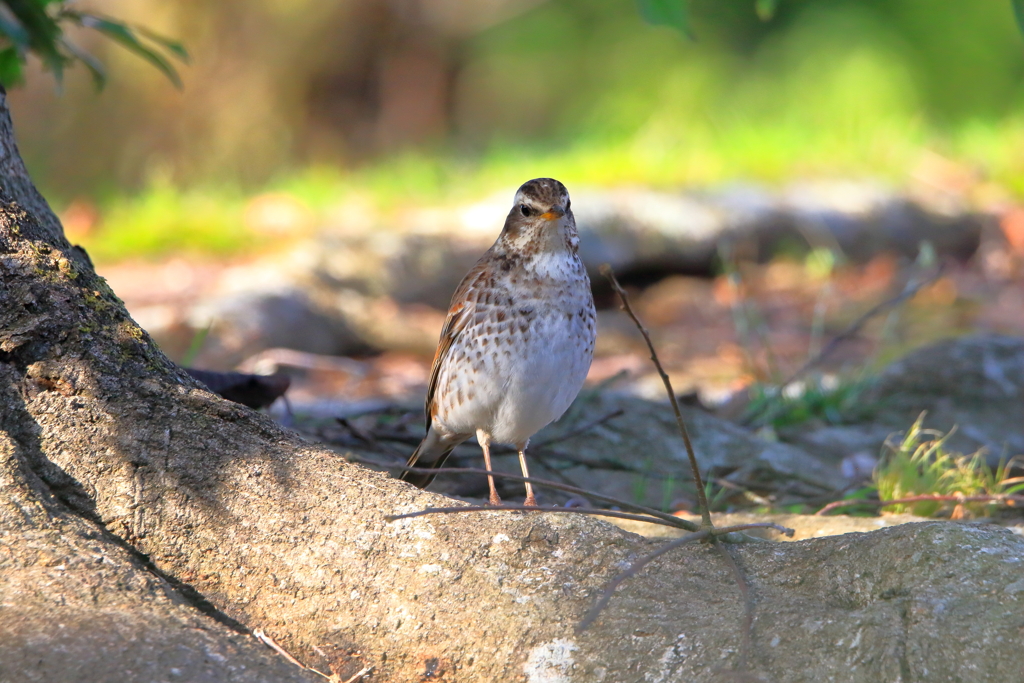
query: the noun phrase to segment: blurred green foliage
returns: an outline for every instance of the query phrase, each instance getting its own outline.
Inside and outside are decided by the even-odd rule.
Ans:
[[[114,19],[74,9],[70,0],[1,0],[0,5],[0,83],[8,87],[24,81],[23,68],[30,53],[39,59],[45,68],[51,72],[59,84],[63,79],[64,69],[77,61],[85,65],[91,74],[97,87],[102,87],[106,80],[106,72],[101,63],[88,52],[69,40],[65,34],[65,25],[72,24],[92,29],[104,35],[155,66],[180,88],[181,82],[176,70],[163,52],[183,61],[189,60],[187,53],[181,44],[142,28],[136,28]]]
[[[791,383],[782,391],[777,386],[760,384],[752,385],[749,391],[750,400],[741,422],[757,428],[771,427],[772,431],[816,421],[830,425],[839,425],[868,419],[878,410],[877,406],[865,405],[860,396],[870,385],[871,379],[855,379],[832,377],[827,381],[822,377],[816,377],[810,380]]]
[[[672,27],[688,35],[690,29],[689,22],[688,4],[686,0],[639,0],[639,6],[641,14],[646,21],[654,25],[663,25]]]
[[[100,239],[82,239],[91,255],[99,261],[111,261],[131,256],[158,257],[173,253],[197,252],[217,256],[226,256],[253,250],[261,245],[260,237],[245,229],[242,219],[243,199],[230,191],[182,191],[164,184],[151,187],[147,192],[128,197],[115,197],[104,210]]]
[[[112,0],[112,13],[165,34],[188,37],[195,64],[187,71],[185,96],[152,85],[152,76],[99,43],[89,45],[111,70],[109,94],[99,99],[71,72],[63,99],[31,87],[12,96],[23,154],[42,188],[59,206],[84,196],[98,205],[102,221],[90,240],[105,241],[111,214],[125,215],[168,185],[230,205],[243,195],[279,188],[316,196],[315,211],[355,194],[379,205],[462,203],[540,175],[555,175],[573,187],[639,184],[667,188],[745,180],[773,184],[808,176],[872,177],[901,186],[914,177],[929,153],[943,158],[980,183],[1017,197],[1024,195],[1024,56],[1011,2],[946,0],[780,0],[776,2],[691,0],[682,15],[665,14],[683,0],[507,0],[504,16],[475,24],[405,23],[385,1],[250,0],[244,3],[165,3],[154,0]],[[387,65],[400,63],[405,50],[424,50],[436,64],[437,92],[423,90],[431,78],[413,77],[407,99],[401,98],[402,71],[387,71]],[[434,97],[438,119],[422,131],[400,129],[429,118],[425,100]],[[165,199],[164,210],[188,222],[187,205]],[[660,8],[661,26],[644,22],[644,11]],[[147,213],[134,222],[136,231],[149,229]],[[426,12],[439,5],[424,0],[413,3]],[[680,16],[695,37],[680,34]]]

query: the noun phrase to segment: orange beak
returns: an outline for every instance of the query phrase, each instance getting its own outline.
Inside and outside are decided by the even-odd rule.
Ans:
[[[549,221],[557,220],[565,215],[565,211],[560,205],[555,205],[547,212],[541,215],[541,218],[545,219]]]

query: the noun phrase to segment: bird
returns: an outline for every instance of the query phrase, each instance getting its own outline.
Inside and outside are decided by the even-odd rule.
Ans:
[[[454,448],[476,434],[488,475],[490,505],[502,505],[491,473],[490,444],[512,444],[517,449],[523,476],[529,478],[525,454],[531,436],[563,415],[582,388],[593,358],[597,332],[595,307],[587,271],[579,255],[579,237],[567,187],[553,178],[538,178],[525,182],[518,190],[498,238],[458,285],[448,310],[430,372],[425,407],[427,429],[424,438],[408,460],[405,468],[440,469]],[[433,481],[435,473],[405,469],[400,478],[423,489]],[[525,507],[538,506],[531,484],[526,482]]]

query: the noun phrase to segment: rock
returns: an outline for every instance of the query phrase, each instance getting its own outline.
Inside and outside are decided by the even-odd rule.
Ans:
[[[1024,453],[1024,340],[1000,335],[979,335],[942,341],[916,350],[885,368],[858,400],[863,406],[872,408],[870,422],[817,427],[801,425],[780,430],[780,438],[827,464],[838,463],[852,484],[862,480],[870,471],[870,460],[882,454],[883,446],[890,437],[898,438],[925,412],[924,427],[944,432],[956,429],[947,443],[948,449],[969,454],[981,448],[986,449],[990,465]]]
[[[956,427],[956,431],[947,443],[948,448],[967,454],[984,447],[991,463],[1024,453],[1024,339],[999,335],[980,335],[942,341],[915,351],[886,368],[863,397],[862,401],[877,403],[880,409],[875,421],[894,430],[905,431],[923,411],[927,411],[924,426],[946,432]]]
[[[774,194],[758,187],[736,185],[700,194],[624,188],[595,190],[574,187],[574,209],[581,234],[581,255],[598,288],[605,286],[596,276],[599,265],[610,262],[626,281],[635,277],[647,282],[671,273],[710,274],[716,271],[720,245],[731,244],[763,262],[784,249],[822,246],[840,249],[849,260],[864,262],[883,251],[915,257],[922,240],[929,240],[939,254],[966,260],[977,250],[982,230],[992,219],[966,210],[933,207],[905,198],[872,183],[799,183]],[[288,258],[294,273],[311,288],[337,292],[348,290],[368,298],[387,297],[400,305],[418,303],[445,310],[459,281],[499,234],[515,188],[510,188],[483,201],[461,207],[429,208],[379,218],[355,231],[340,224],[300,247]]]
[[[642,271],[689,273],[707,273],[717,256],[718,243],[729,228],[728,210],[680,193],[668,193],[649,190],[610,190],[601,192],[586,191],[575,195],[574,207],[581,238],[580,254],[593,277],[602,263],[609,263],[625,278]]]
[[[794,535],[790,537],[769,528],[743,531],[747,535],[783,542],[789,542],[852,533],[864,533],[902,524],[928,522],[932,520],[908,514],[885,515],[876,517],[852,517],[840,514],[818,516],[812,515],[774,513],[770,514],[755,514],[747,512],[731,513],[712,513],[712,521],[718,527],[755,523],[772,522],[794,530]],[[609,518],[609,522],[625,530],[651,538],[676,538],[688,533],[683,530],[659,524]],[[685,513],[675,513],[681,517],[699,524],[701,520],[700,515]]]
[[[26,495],[30,489],[42,490],[41,481],[20,469],[11,440],[0,430],[0,528],[0,680],[31,682],[74,681],[78,683],[177,681],[251,683],[310,682],[316,679],[252,639],[231,629],[216,618],[193,607],[183,594],[147,567],[141,557],[96,524],[66,512],[51,497]]]
[[[824,462],[836,463],[863,453],[878,454],[882,445],[889,436],[905,428],[898,429],[884,424],[860,424],[856,425],[830,425],[808,430],[804,425],[785,430],[780,430],[780,438],[801,448]]]
[[[655,586],[641,592],[627,583],[619,589],[602,621],[627,627],[639,614],[688,619],[691,628],[657,628],[632,633],[638,647],[649,653],[648,664],[631,675],[603,679],[622,681],[709,681],[752,680],[869,683],[880,681],[1024,681],[1024,673],[1015,654],[1000,654],[1019,642],[1024,594],[1019,577],[1024,558],[1024,540],[999,527],[934,522],[896,525],[869,533],[854,533],[783,544],[745,545],[733,550],[753,596],[753,623],[747,679],[714,660],[731,658],[741,649],[739,596],[724,566],[713,562],[713,550],[678,550],[678,559],[657,560],[644,574],[679,571],[691,577],[685,595],[658,594]],[[731,638],[716,627],[727,612],[738,622]],[[599,680],[585,662],[577,654],[579,680]],[[614,601],[621,598],[638,601],[627,606]],[[721,636],[734,643],[725,646]]]
[[[915,258],[923,240],[930,241],[938,254],[967,261],[979,247],[983,231],[994,219],[962,208],[931,206],[896,194],[876,184],[848,182],[799,182],[773,194],[753,185],[734,185],[702,193],[674,193],[649,190],[618,189],[577,192],[574,204],[581,235],[581,255],[593,275],[601,263],[610,262],[627,281],[632,275],[679,273],[713,274],[723,244],[740,250],[744,256],[765,262],[784,250],[824,247],[838,249],[847,260],[864,263],[883,252]]]
[[[267,408],[284,395],[291,383],[290,377],[283,373],[264,375],[229,372],[216,372],[191,368],[183,368],[188,374],[225,399],[256,409]]]
[[[456,223],[446,233],[434,234],[429,227],[374,231],[360,235],[325,233],[314,242],[303,246],[309,266],[309,281],[316,286],[334,290],[351,290],[366,297],[388,297],[399,303],[421,303],[446,311],[453,293],[462,278],[490,245],[500,232],[505,210],[493,217],[494,228],[490,235],[472,235],[468,239]]]
[[[189,323],[194,330],[211,329],[194,364],[211,369],[231,369],[245,358],[265,349],[281,347],[321,354],[345,355],[367,351],[369,347],[336,312],[318,305],[303,290],[293,288],[268,290],[257,288],[252,290],[233,293],[199,302],[190,312]]]
[[[846,181],[801,181],[786,187],[774,201],[764,202],[761,212],[747,212],[748,219],[733,222],[738,232],[755,236],[761,259],[769,258],[785,242],[839,248],[848,260],[864,263],[883,251],[914,259],[923,240],[928,240],[939,254],[964,261],[970,258],[978,248],[983,230],[994,221],[990,216],[974,213],[965,207],[908,198],[875,183]],[[718,201],[729,205],[735,201],[735,192],[717,194]]]

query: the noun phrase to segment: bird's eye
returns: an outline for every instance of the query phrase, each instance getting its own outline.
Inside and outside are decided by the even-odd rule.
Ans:
[[[534,212],[531,208],[524,204],[520,204],[520,210],[523,216],[528,217],[532,216]]]
[[[565,210],[568,212],[571,208],[571,199],[567,199],[565,207]]]

